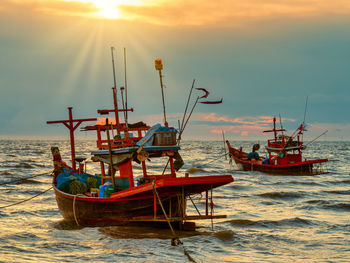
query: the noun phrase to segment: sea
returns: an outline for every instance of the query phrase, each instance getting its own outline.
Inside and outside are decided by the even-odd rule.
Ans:
[[[185,164],[179,172],[180,177],[187,171],[191,176],[228,174],[234,176],[234,182],[214,190],[214,215],[227,214],[227,219],[197,221],[198,230],[189,232],[175,230],[183,245],[171,246],[172,232],[167,228],[133,226],[81,227],[71,222],[65,222],[59,212],[51,185],[52,160],[50,146],[58,146],[65,161],[69,161],[70,143],[64,140],[0,140],[0,262],[183,262],[350,262],[350,142],[338,141],[318,141],[311,143],[303,156],[308,159],[317,158],[328,158],[329,162],[323,168],[329,173],[312,176],[288,176],[270,175],[253,171],[240,171],[237,166],[226,158],[223,141],[183,141],[181,154]],[[95,141],[87,140],[76,141],[77,156],[89,157],[91,150],[95,149]],[[231,141],[231,145],[249,150],[254,142],[240,141]],[[148,168],[158,172],[164,168],[164,162],[152,160]],[[87,172],[98,173],[98,166],[87,158]],[[204,196],[198,195],[192,199],[199,204],[198,209],[203,209],[205,201]],[[188,214],[195,214],[195,208],[188,202]],[[141,168],[136,164],[134,168],[139,173]],[[266,154],[260,149],[260,155]]]

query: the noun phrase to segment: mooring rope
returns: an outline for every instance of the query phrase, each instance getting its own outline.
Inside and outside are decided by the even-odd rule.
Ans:
[[[0,209],[1,209],[17,205],[25,202],[35,198],[36,197],[37,197],[47,192],[53,188],[54,187],[50,187],[50,188],[44,191],[40,192],[40,193],[33,196],[29,198],[15,203],[8,205],[0,207]]]
[[[182,245],[184,252],[190,262],[192,262],[196,263],[196,262],[190,255],[184,246],[183,243],[176,234],[166,213],[161,200],[157,191],[155,187],[154,181],[152,182],[153,188],[153,190],[156,195],[164,215],[167,221],[172,233],[174,237],[171,241],[171,245],[174,246]]]
[[[75,221],[78,227],[79,225],[80,227],[79,221],[78,223],[78,219],[76,215],[76,198],[79,196],[85,196],[81,194],[78,194],[74,196],[73,203],[73,213]]]
[[[20,181],[33,178],[45,175],[47,175],[49,174],[47,173],[43,173],[41,174],[40,174],[32,176],[25,177],[17,179],[7,182],[0,183],[0,185],[5,185],[17,182],[21,182]],[[51,175],[54,173],[52,171],[49,175]]]
[[[206,164],[206,165],[216,161],[220,159],[222,157],[226,155],[229,155],[229,153],[224,153],[226,154],[219,155],[219,157],[218,158],[211,161],[207,163]]]

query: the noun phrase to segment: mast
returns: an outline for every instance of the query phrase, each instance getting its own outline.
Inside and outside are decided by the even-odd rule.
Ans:
[[[97,119],[98,118],[79,119],[73,119],[72,108],[73,107],[68,107],[69,117],[69,119],[68,120],[48,121],[45,123],[50,124],[54,124],[61,123],[63,124],[69,129],[70,133],[71,154],[71,160],[73,169],[76,170],[75,155],[75,146],[74,131],[79,127],[82,122],[89,121],[96,121]],[[75,121],[77,123],[74,125]]]
[[[164,124],[167,128],[168,126],[168,124],[166,118],[165,103],[164,99],[163,82],[162,77],[163,79],[162,72],[163,67],[162,60],[160,59],[156,59],[155,62],[155,67],[159,72],[160,82],[162,98],[163,108],[164,120]]]
[[[273,126],[274,136],[275,140],[277,140],[277,136],[276,125],[276,117],[274,117],[273,120]]]

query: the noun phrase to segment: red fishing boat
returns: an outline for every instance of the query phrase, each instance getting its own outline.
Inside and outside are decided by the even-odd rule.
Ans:
[[[109,115],[107,118],[73,119],[72,108],[69,108],[69,120],[51,121],[47,124],[62,123],[70,130],[71,150],[71,166],[63,161],[57,147],[51,147],[53,157],[54,167],[53,185],[59,210],[65,220],[74,221],[81,226],[116,225],[128,223],[157,222],[157,226],[162,222],[176,222],[178,227],[194,227],[194,223],[187,221],[202,219],[224,218],[226,215],[213,215],[213,189],[234,181],[231,175],[197,176],[193,177],[186,173],[180,176],[176,173],[183,164],[179,151],[180,147],[176,139],[176,130],[168,126],[164,109],[164,125],[159,124],[149,127],[142,122],[134,124],[129,124],[125,113],[132,111],[123,100],[122,107],[118,108],[117,89],[112,87],[114,108],[110,110],[98,110],[98,114],[114,114],[114,121]],[[98,163],[100,168],[100,174],[95,175],[86,173],[84,159],[75,157],[74,130],[84,121],[97,121],[96,124],[84,127],[84,131],[95,131],[97,135],[97,149],[91,152],[93,161]],[[149,172],[148,165],[150,160],[165,158],[165,165],[159,169],[159,173]],[[205,197],[205,204],[202,208],[203,212],[201,213],[191,197],[203,193]],[[199,214],[187,216],[186,207],[188,199],[192,202]],[[120,122],[119,115],[124,112],[125,122]],[[156,60],[156,69],[160,71],[159,67],[161,62]],[[124,87],[121,94],[123,99]],[[163,92],[162,82],[161,78],[161,87]],[[108,170],[104,167],[108,165]]]
[[[235,162],[240,169],[246,171],[259,171],[269,173],[287,175],[313,175],[325,173],[321,165],[329,160],[327,159],[319,159],[307,160],[302,158],[302,151],[306,149],[306,147],[303,143],[302,139],[304,131],[305,131],[304,124],[301,124],[295,132],[290,137],[283,133],[287,130],[281,128],[276,128],[276,118],[273,118],[273,129],[265,131],[264,132],[274,132],[274,138],[267,141],[267,146],[265,147],[268,153],[268,158],[260,157],[257,151],[261,146],[258,144],[254,144],[251,153],[243,152],[242,147],[238,149],[235,148],[230,145],[229,141],[226,141],[229,151],[229,155]]]

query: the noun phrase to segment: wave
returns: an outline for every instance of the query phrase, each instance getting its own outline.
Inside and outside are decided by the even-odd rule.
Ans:
[[[1,175],[5,176],[10,175],[11,175],[13,174],[7,171],[3,171],[5,172],[1,172]]]
[[[191,174],[197,173],[200,172],[205,172],[205,170],[201,168],[197,168],[194,167],[190,168],[189,168],[185,171]]]
[[[339,210],[347,211],[350,211],[350,203],[338,203],[336,204],[331,204],[322,206],[326,209]]]
[[[267,192],[269,193],[258,194],[257,196],[270,198],[275,199],[289,199],[300,198],[305,194],[300,192],[299,193],[293,192]]]
[[[12,168],[26,168],[31,169],[29,168],[34,168],[34,166],[32,166],[32,165],[25,162],[21,162],[15,165],[4,165],[1,167]]]
[[[334,190],[330,191],[322,191],[324,192],[334,194],[335,194],[350,195],[350,190]]]
[[[216,231],[214,234],[215,237],[222,241],[232,241],[234,238],[234,232],[231,230],[223,230],[221,231]]]
[[[243,219],[238,219],[227,221],[225,222],[227,222],[234,226],[246,227],[250,226],[257,227],[270,227],[275,226],[300,227],[304,227],[304,226],[313,224],[312,221],[304,219],[297,217],[294,218],[278,220],[274,221],[275,220],[260,220],[256,221]]]
[[[308,209],[306,210],[313,209],[326,209],[335,210],[340,211],[338,210],[345,211],[350,211],[350,203],[342,203],[333,201],[325,200],[309,200],[304,203],[310,204],[303,207],[301,208],[304,209]]]

